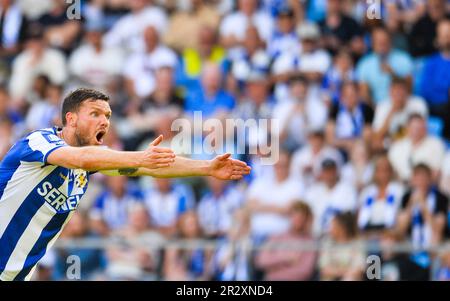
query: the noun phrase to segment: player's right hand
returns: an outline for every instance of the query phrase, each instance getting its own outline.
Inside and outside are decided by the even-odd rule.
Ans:
[[[174,153],[170,148],[160,147],[156,146],[163,140],[163,135],[161,135],[154,140],[154,141],[150,143],[148,148],[143,152],[142,167],[153,169],[161,168],[165,167],[169,167],[175,160],[176,155]]]

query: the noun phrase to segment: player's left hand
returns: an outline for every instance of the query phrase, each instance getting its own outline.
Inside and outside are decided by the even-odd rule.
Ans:
[[[226,154],[218,156],[211,161],[210,171],[210,175],[216,178],[224,180],[240,180],[244,175],[248,175],[250,173],[251,169],[245,162],[231,158],[231,153],[226,153]]]

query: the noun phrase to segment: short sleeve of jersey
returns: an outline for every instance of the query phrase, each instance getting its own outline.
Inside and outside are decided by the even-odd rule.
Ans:
[[[59,148],[67,145],[64,141],[52,132],[42,131],[36,131],[27,136],[26,142],[28,145],[27,151],[23,153],[21,160],[29,162],[38,162],[43,164],[47,164],[47,159],[49,154],[55,150]]]

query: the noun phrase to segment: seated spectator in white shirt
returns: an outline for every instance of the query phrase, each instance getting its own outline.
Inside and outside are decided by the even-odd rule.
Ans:
[[[447,152],[444,159],[442,166],[440,182],[440,189],[445,193],[450,196],[450,152]]]
[[[378,156],[375,160],[375,170],[373,179],[373,183],[365,187],[360,194],[359,205],[358,226],[368,237],[375,238],[380,238],[381,231],[388,229],[392,229],[395,225],[398,212],[404,192],[403,185],[395,180],[394,175],[394,171],[386,154]]]
[[[154,72],[161,67],[169,67],[174,68],[177,64],[177,57],[174,51],[160,43],[158,32],[152,25],[145,28],[143,35],[145,43],[145,51],[134,54],[126,60],[124,67],[123,74],[125,78],[126,89],[133,99],[141,99],[150,96],[155,88]]]
[[[293,155],[291,163],[291,175],[299,179],[307,186],[309,186],[317,180],[321,172],[321,165],[324,159],[329,158],[333,159],[339,166],[342,166],[343,162],[342,156],[338,150],[325,144],[324,132],[320,131],[310,131],[308,134],[308,143],[300,149],[296,151]]]
[[[326,158],[321,165],[321,174],[318,182],[315,183],[307,189],[306,194],[305,201],[309,204],[312,209],[314,216],[313,232],[314,236],[318,237],[326,233],[329,229],[331,218],[337,213],[345,211],[352,211],[356,210],[357,204],[357,193],[355,188],[350,184],[344,181],[340,180],[339,175],[338,164],[332,159]]]
[[[275,178],[258,178],[249,186],[248,191],[246,205],[251,214],[251,233],[256,242],[261,242],[269,236],[283,233],[287,231],[289,227],[289,221],[287,214],[292,203],[298,199],[302,199],[304,192],[304,187],[301,182],[292,178],[289,174],[290,158],[290,154],[284,150],[280,150],[278,162],[274,166]]]
[[[281,144],[293,149],[304,146],[307,142],[308,135],[308,131],[317,130],[324,128],[327,120],[327,109],[325,103],[315,98],[309,87],[309,83],[305,77],[301,75],[296,75],[289,79],[288,83],[289,87],[289,97],[284,101],[279,101],[275,106],[273,112],[273,118],[278,120],[280,132],[279,136]]]
[[[66,81],[68,75],[65,57],[61,51],[47,47],[43,34],[43,29],[38,25],[32,25],[29,29],[24,50],[13,60],[11,76],[9,83],[9,91],[12,98],[20,104],[24,101],[31,89],[35,78],[39,75],[46,75],[52,83],[60,85]]]
[[[99,22],[92,21],[86,24],[85,29],[85,43],[74,50],[69,59],[69,72],[76,77],[77,80],[82,82],[79,84],[88,85],[100,89],[106,89],[117,80],[122,70],[124,58],[122,51],[116,47],[104,47],[102,40],[104,29],[104,25]]]
[[[273,31],[273,20],[271,16],[264,12],[258,10],[258,0],[237,0],[238,10],[224,17],[219,28],[219,32],[222,45],[229,49],[229,55],[233,57],[241,52],[245,37],[245,32],[248,26],[251,25],[255,26],[258,30],[260,36],[264,41],[268,41]]]
[[[104,190],[97,198],[94,203],[93,207],[90,212],[90,217],[92,229],[98,234],[103,236],[107,236],[113,231],[125,226],[129,222],[127,214],[129,207],[133,205],[134,203],[142,201],[142,194],[139,189],[131,184],[126,176],[117,176],[113,177],[105,177],[106,185]]]
[[[410,179],[412,172],[412,167],[419,163],[425,163],[433,170],[433,179],[437,179],[437,173],[440,171],[445,153],[445,147],[441,139],[427,134],[426,119],[421,115],[415,113],[411,115],[410,114],[407,125],[407,132],[405,137],[395,142],[389,149],[389,158],[394,168],[401,180],[406,181]]]
[[[163,34],[167,27],[168,22],[166,14],[162,9],[151,4],[149,0],[132,0],[128,2],[131,12],[122,17],[116,22],[111,30],[105,35],[104,39],[106,47],[119,47],[134,52],[145,51],[145,44],[142,38],[145,29],[149,26],[155,27],[159,35]]]
[[[169,237],[175,235],[178,219],[183,213],[193,208],[195,201],[193,194],[189,187],[179,184],[173,182],[173,180],[164,178],[156,178],[154,181],[154,187],[144,191],[144,201],[148,210],[152,227],[164,235]]]
[[[233,186],[230,183],[210,177],[207,178],[208,188],[208,192],[199,200],[198,209],[199,222],[204,234],[210,238],[216,238],[223,237],[230,229],[233,223],[233,215],[236,210],[242,206],[242,197],[240,192]]]
[[[384,148],[386,142],[394,141],[404,136],[408,120],[409,115],[416,113],[426,117],[428,114],[427,106],[424,100],[420,97],[415,96],[410,94],[408,83],[405,79],[397,77],[393,77],[390,89],[390,98],[385,101],[376,104],[375,115],[373,122],[374,138],[373,145],[376,149],[380,149]]]
[[[359,99],[358,92],[358,85],[354,82],[347,82],[342,85],[341,99],[340,99],[339,103],[334,104],[330,112],[329,119],[327,126],[327,140],[328,144],[340,149],[347,154],[350,153],[356,140],[362,139],[368,144],[371,140],[372,130],[371,126],[373,119],[373,109]]]
[[[373,163],[371,159],[369,146],[362,140],[356,140],[349,156],[349,161],[342,167],[341,174],[342,180],[346,181],[352,185],[360,192],[364,186],[368,185],[372,181],[374,170]]]

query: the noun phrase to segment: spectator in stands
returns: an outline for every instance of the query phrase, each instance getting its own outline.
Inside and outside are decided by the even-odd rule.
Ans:
[[[441,168],[445,152],[445,147],[441,139],[427,134],[427,128],[426,121],[422,115],[421,115],[415,113],[409,116],[407,127],[407,132],[405,137],[395,142],[389,149],[389,158],[396,172],[402,181],[406,181],[410,179],[412,172],[412,167],[419,163],[425,163],[430,167],[433,172],[433,179],[437,179],[437,174]]]
[[[235,104],[234,98],[222,89],[222,73],[218,65],[213,63],[206,63],[203,68],[201,78],[201,83],[198,88],[190,90],[187,96],[185,105],[185,109],[188,114],[192,115],[197,111],[201,111],[203,115],[203,118],[217,118],[220,116],[225,116],[234,108]]]
[[[227,48],[231,57],[238,55],[241,50],[244,43],[246,30],[249,25],[253,25],[258,31],[259,35],[264,41],[268,41],[273,31],[274,24],[270,15],[263,11],[258,10],[258,0],[238,0],[237,2],[238,10],[225,16],[222,20],[219,29],[221,42],[223,46]]]
[[[153,1],[145,0],[132,0],[127,2],[130,12],[120,18],[106,34],[104,38],[105,42],[105,47],[119,47],[128,52],[138,52],[148,50],[145,44],[145,32],[148,27],[153,27],[158,37],[166,31],[168,22],[166,13],[159,7],[150,3]]]
[[[450,253],[447,249],[446,253],[445,251],[441,254],[439,258],[440,262],[433,280],[442,281],[450,281]],[[449,245],[447,242],[446,246],[448,247]]]
[[[177,84],[188,90],[194,86],[198,80],[205,62],[212,62],[221,65],[226,56],[226,51],[218,44],[217,35],[214,28],[205,26],[200,28],[197,33],[198,37],[196,47],[183,48],[181,52],[181,59],[177,69],[177,79],[176,77]],[[193,40],[190,35],[187,35],[191,41]]]
[[[424,65],[421,77],[420,93],[426,100],[430,111],[430,115],[440,118],[444,126],[443,136],[450,140],[450,67],[450,19],[444,19],[437,24],[437,37],[436,42],[439,52],[432,55],[426,59]]]
[[[444,158],[443,165],[442,163],[441,177],[439,185],[440,189],[449,196],[450,196],[450,152],[447,151],[447,152]]]
[[[80,84],[91,86],[100,89],[108,90],[111,85],[117,84],[118,78],[123,68],[123,64],[124,58],[123,53],[120,48],[114,47],[104,47],[102,37],[106,26],[97,20],[95,21],[89,21],[85,26],[85,44],[75,49],[72,53],[69,59],[69,71]]]
[[[12,106],[12,102],[10,96],[6,87],[0,86],[0,121],[4,122],[5,121],[12,126],[14,131],[14,135],[18,136],[22,135],[23,127],[23,118],[19,111]]]
[[[308,187],[306,193],[305,200],[311,208],[314,216],[313,233],[315,237],[319,237],[327,232],[330,227],[330,222],[335,214],[346,211],[355,211],[357,207],[357,193],[355,187],[349,183],[342,181],[339,176],[338,164],[333,159],[325,158],[321,165],[321,174],[317,182]]]
[[[447,0],[428,0],[426,3],[426,13],[417,20],[413,25],[409,34],[409,46],[412,56],[417,57],[421,57],[429,55],[436,51],[436,46],[435,42],[436,36],[436,30],[437,24],[449,15]]]
[[[312,184],[318,179],[321,172],[321,163],[327,158],[331,158],[340,166],[342,166],[343,162],[342,156],[338,150],[330,146],[325,143],[325,134],[321,131],[309,131],[307,143],[301,148],[296,151],[292,156],[291,171],[292,176],[300,179],[307,187]]]
[[[304,243],[312,244],[316,241],[312,238],[311,230],[313,218],[312,212],[309,206],[303,202],[299,201],[292,204],[289,214],[291,225],[289,231],[279,235],[271,236],[263,246],[268,248],[273,247],[279,247],[282,249],[264,249],[256,256],[256,267],[263,270],[265,275],[263,280],[272,281],[282,280],[295,281],[299,281],[312,280],[315,270],[316,259],[317,255],[315,250],[299,250],[295,247],[300,247]],[[289,247],[289,244],[294,244],[294,247]],[[288,244],[285,246],[282,244]]]
[[[247,281],[253,279],[251,260],[251,254],[246,247],[250,233],[250,218],[248,212],[244,209],[240,208],[233,213],[233,222],[225,238],[218,240],[218,246],[212,258],[213,280],[228,281]]]
[[[4,0],[0,2],[0,59],[7,61],[7,68],[11,61],[19,52],[25,37],[26,30],[28,26],[28,21],[18,4],[11,0]]]
[[[184,281],[189,280],[208,280],[211,276],[211,267],[210,265],[212,253],[208,249],[202,248],[185,248],[186,246],[183,248],[170,248],[165,250],[163,266],[163,280],[180,280]],[[179,218],[178,227],[179,239],[186,241],[199,239],[203,236],[199,224],[198,217],[195,211],[187,211]]]
[[[357,69],[357,78],[360,83],[361,91],[362,96],[366,102],[376,104],[384,100],[388,97],[392,76],[398,76],[407,79],[410,84],[413,65],[411,58],[408,53],[392,48],[390,34],[385,28],[379,27],[373,30],[372,35],[372,48],[373,52],[366,55],[358,62]]]
[[[341,99],[340,99],[339,103],[334,104],[330,112],[330,113],[327,125],[327,140],[328,144],[338,148],[346,154],[350,153],[356,140],[362,139],[365,143],[369,143],[372,135],[373,109],[359,98],[358,93],[358,85],[354,82],[347,82],[342,85]]]
[[[159,255],[158,250],[152,249],[142,245],[122,245],[117,246],[113,246],[107,249],[107,255],[108,265],[106,271],[106,275],[112,280],[156,280],[159,273]],[[151,230],[148,213],[145,207],[142,203],[135,203],[126,209],[127,218],[129,222],[112,233],[113,238],[139,241],[145,239],[152,240],[155,244],[163,240],[160,233]]]
[[[304,187],[301,182],[291,177],[289,169],[291,160],[291,156],[286,150],[280,150],[278,162],[274,166],[274,178],[259,178],[252,182],[248,189],[246,199],[246,206],[251,214],[251,233],[257,243],[263,241],[269,236],[283,233],[287,231],[289,227],[289,220],[287,214],[291,205],[295,200],[303,197],[304,191]]]
[[[162,234],[168,237],[173,237],[177,232],[177,223],[181,215],[187,211],[193,209],[195,202],[193,194],[189,187],[175,183],[171,179],[159,178],[153,180],[155,186],[144,191],[144,199],[150,218],[150,223],[152,227]]]
[[[78,39],[82,29],[82,24],[79,20],[69,19],[67,12],[68,3],[57,0],[53,0],[52,7],[49,11],[36,20],[37,23],[44,28],[44,37],[50,46],[60,49],[67,54],[72,50]]]
[[[105,264],[104,252],[102,250],[94,248],[81,248],[73,247],[66,249],[57,249],[54,254],[56,257],[55,259],[54,278],[59,279],[67,279],[68,269],[73,262],[68,260],[70,256],[74,256],[78,257],[80,266],[80,280],[94,280],[100,277]],[[88,215],[83,211],[76,211],[67,225],[61,234],[61,238],[68,239],[94,239],[99,237],[89,229]]]
[[[168,29],[164,36],[164,43],[179,53],[182,53],[188,50],[193,51],[201,51],[201,45],[202,31],[206,28],[214,34],[218,28],[220,20],[220,16],[217,10],[215,10],[206,0],[190,0],[190,6],[188,11],[176,11],[170,18]]]
[[[199,201],[197,210],[200,224],[203,233],[209,238],[220,238],[227,234],[231,228],[233,223],[233,216],[236,210],[242,206],[242,197],[239,191],[232,185],[224,181],[209,177],[207,179],[208,187],[208,191]]]
[[[349,281],[362,280],[363,274],[366,264],[366,255],[364,250],[357,240],[357,231],[356,218],[351,212],[338,213],[332,220],[328,240],[323,244],[323,248],[320,254],[319,260],[320,280],[335,280]]]
[[[97,198],[90,213],[91,225],[93,230],[100,235],[105,236],[109,235],[113,231],[125,226],[128,222],[128,208],[136,202],[142,201],[142,193],[128,181],[128,178],[124,176],[117,176],[115,177],[108,177],[105,179],[106,183],[106,187],[103,191]]]
[[[432,180],[432,169],[425,164],[421,163],[414,166],[410,187],[402,198],[401,211],[398,216],[398,231],[410,239],[415,247],[424,247],[435,246],[448,237],[447,221],[448,209],[448,199],[441,191],[434,187]]]
[[[295,29],[295,21],[294,10],[289,7],[282,7],[278,8],[276,22],[276,27],[267,44],[268,53],[272,60],[286,53],[296,53],[300,50],[300,46],[298,42],[298,38]]]
[[[395,227],[396,220],[399,210],[404,191],[403,185],[395,180],[393,168],[390,163],[386,153],[375,158],[375,169],[372,183],[366,186],[362,191],[359,197],[359,203],[358,226],[364,233],[367,238],[373,238],[378,239],[381,232],[386,229],[391,229]]]
[[[3,158],[15,142],[15,138],[13,134],[14,133],[13,126],[12,122],[8,119],[1,119],[0,117],[0,160],[4,159]]]
[[[355,51],[359,51],[358,47],[361,43],[363,31],[360,25],[352,17],[348,16],[344,13],[344,9],[342,1],[338,0],[329,0],[327,3],[327,13],[325,19],[319,23],[323,36],[324,43],[327,50],[333,54],[337,53],[341,49],[346,46]]]
[[[342,167],[341,174],[342,179],[347,182],[353,185],[357,189],[358,193],[361,192],[362,188],[367,185],[372,181],[374,170],[371,153],[367,143],[362,140],[355,141],[352,149],[349,155],[349,161]]]
[[[43,28],[35,24],[30,26],[27,35],[26,44],[24,49],[13,61],[11,77],[9,84],[9,91],[13,100],[23,104],[28,92],[30,92],[33,82],[37,75],[42,74],[48,76],[51,82],[55,84],[63,84],[67,78],[67,69],[65,57],[62,52],[48,47],[44,38]]]
[[[62,98],[62,86],[50,84],[46,87],[45,98],[40,101],[37,101],[32,104],[28,111],[25,122],[28,130],[33,130],[52,127],[56,125],[61,126],[62,124],[60,117],[60,110]]]
[[[145,44],[145,52],[137,52],[128,58],[125,63],[123,74],[125,78],[127,91],[134,101],[135,106],[133,107],[136,111],[140,100],[151,95],[155,88],[154,72],[161,67],[168,67],[175,68],[178,61],[177,57],[174,51],[160,43],[160,38],[157,29],[151,25],[146,27],[143,33]]]
[[[426,104],[422,98],[412,95],[406,80],[398,77],[393,77],[390,89],[390,98],[376,105],[373,127],[374,133],[372,147],[376,149],[382,149],[389,145],[393,142],[405,136],[408,119],[411,114],[419,114],[425,118],[428,116],[428,110]]]
[[[333,60],[333,64],[330,68],[326,73],[323,80],[322,87],[323,93],[326,93],[330,99],[332,103],[337,103],[341,97],[342,86],[344,82],[352,81],[356,81],[356,76],[353,63],[352,58],[349,52],[345,50],[340,50],[336,55]]]

